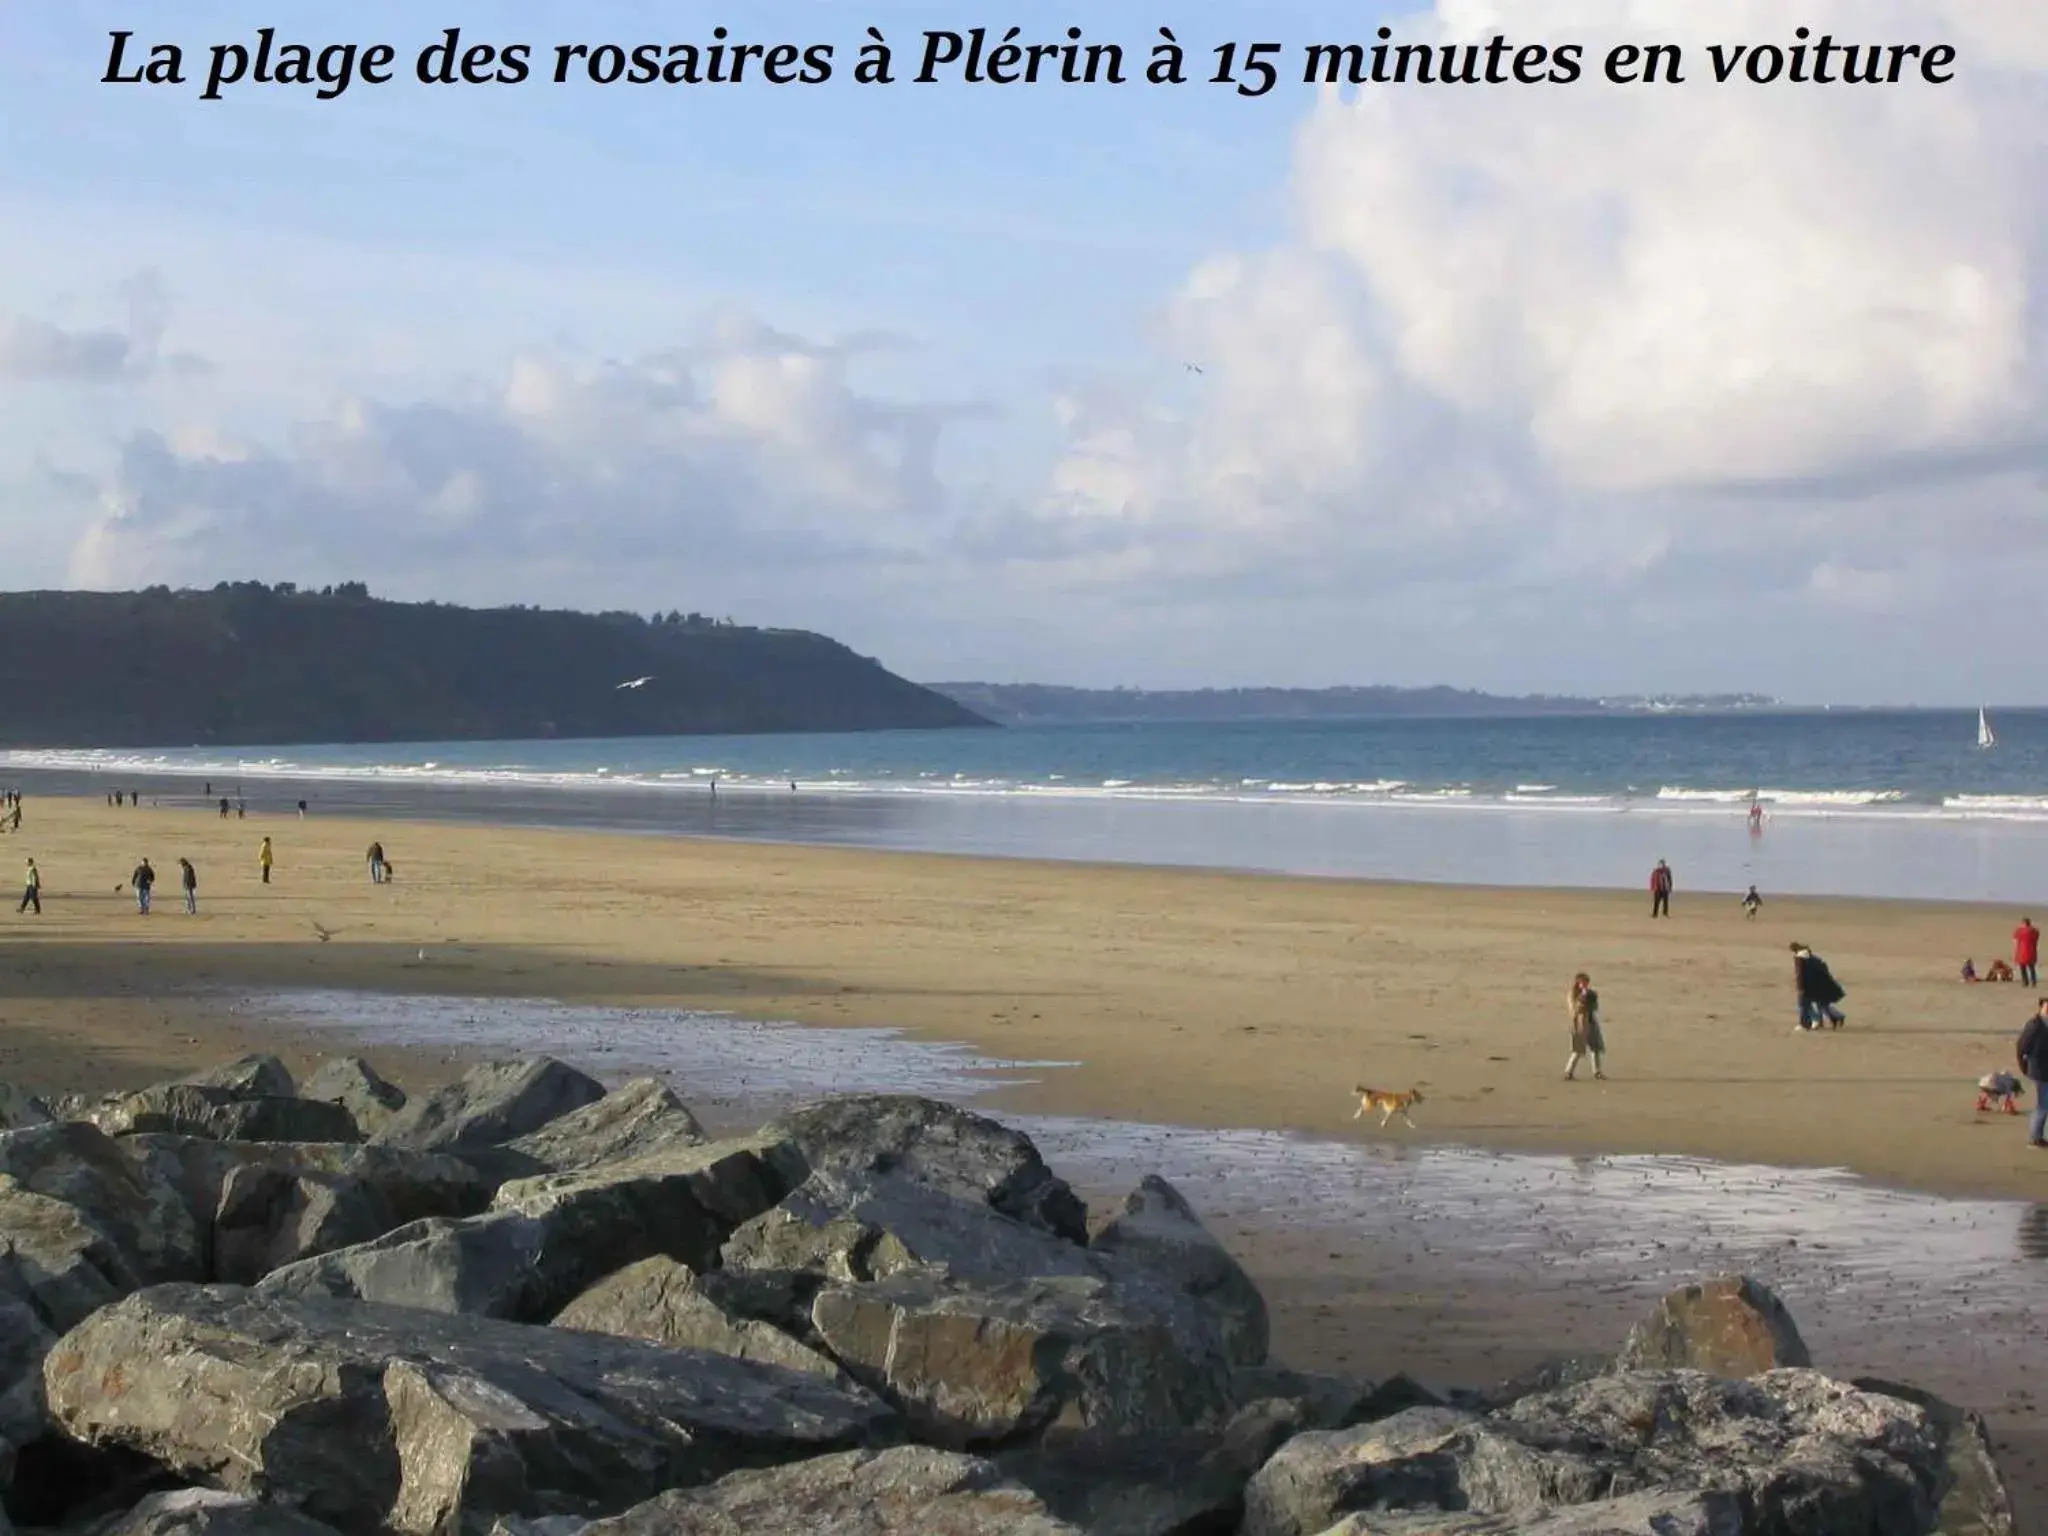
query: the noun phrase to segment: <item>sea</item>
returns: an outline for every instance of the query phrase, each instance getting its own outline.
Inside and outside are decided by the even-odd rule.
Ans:
[[[197,802],[204,788],[261,803],[302,799],[325,810],[1046,859],[1194,866],[1299,875],[1496,885],[1640,888],[1656,858],[1670,860],[1682,892],[1741,892],[2048,903],[2048,710],[1993,711],[1995,746],[1977,746],[1975,711],[1812,710],[1484,718],[1102,724],[840,734],[126,750],[43,750],[0,753],[0,774],[74,789],[129,788]],[[1766,813],[1754,830],[1747,813],[1753,799]]]

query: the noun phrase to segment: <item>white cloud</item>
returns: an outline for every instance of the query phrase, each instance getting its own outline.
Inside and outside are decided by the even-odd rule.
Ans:
[[[200,432],[134,435],[101,490],[101,512],[77,544],[69,576],[84,586],[214,581],[224,574],[287,572],[306,582],[362,577],[388,585],[441,587],[458,578],[468,592],[543,591],[550,579],[602,591],[602,578],[652,563],[692,574],[762,565],[879,559],[929,542],[942,508],[930,456],[942,410],[894,405],[861,392],[848,378],[848,349],[805,342],[752,324],[719,322],[695,345],[630,361],[587,365],[540,353],[518,357],[495,389],[407,405],[344,397],[326,416],[298,424],[284,444],[267,447]]]
[[[1294,175],[1295,233],[1281,248],[1215,259],[1193,273],[1165,315],[1169,349],[1199,355],[1206,371],[1181,412],[1140,425],[1130,409],[1071,409],[1070,450],[1055,475],[1055,511],[1153,529],[1242,529],[1241,562],[1272,564],[1272,536],[1369,589],[1411,572],[1388,551],[1458,553],[1474,559],[1470,583],[1621,579],[1728,544],[1842,541],[1915,480],[1949,486],[1948,518],[2010,516],[2010,494],[1983,487],[2018,462],[2048,463],[2048,118],[2048,11],[2031,0],[1835,0],[1802,9],[1796,21],[1842,40],[1955,42],[1962,58],[1953,84],[1853,87],[1713,85],[1705,45],[1735,40],[1791,42],[1792,19],[1771,1],[1572,0],[1543,8],[1544,40],[1584,42],[1590,62],[1617,40],[1684,44],[1688,85],[1495,88],[1372,85],[1323,99],[1300,131]],[[1444,0],[1434,11],[1393,23],[1398,42],[1531,37],[1526,8],[1483,0]],[[1907,527],[1897,555],[1911,559],[1933,529]]]

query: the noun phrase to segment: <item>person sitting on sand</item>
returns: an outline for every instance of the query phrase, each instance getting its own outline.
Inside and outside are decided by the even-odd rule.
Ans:
[[[1978,1094],[1974,1108],[1980,1112],[1997,1108],[2008,1114],[2016,1115],[2021,1112],[2018,1101],[2024,1089],[2021,1080],[2008,1072],[1986,1073],[1978,1082]]]
[[[1574,977],[1567,999],[1571,1031],[1571,1049],[1564,1075],[1566,1081],[1575,1080],[1576,1069],[1583,1057],[1590,1055],[1596,1080],[1604,1080],[1604,1040],[1598,1017],[1598,998],[1587,974],[1582,972]]]
[[[1760,895],[1756,886],[1752,883],[1740,904],[1747,920],[1754,920],[1758,914],[1762,903]]]
[[[1977,983],[1980,979],[1976,971],[1972,958],[1966,958],[1961,969],[1961,980],[1967,984]]]
[[[2009,983],[2014,981],[2015,975],[2011,966],[2000,958],[1992,962],[1985,974],[1984,978],[1986,982]]]

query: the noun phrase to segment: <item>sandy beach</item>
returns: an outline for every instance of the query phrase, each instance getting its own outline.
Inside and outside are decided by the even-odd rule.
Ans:
[[[1,1072],[43,1087],[91,1086],[218,1055],[253,1026],[224,1019],[207,993],[311,986],[705,1008],[814,1024],[899,1027],[1007,1057],[1081,1062],[1008,1099],[1014,1107],[1195,1125],[1283,1128],[1339,1136],[1395,1135],[1530,1150],[1679,1153],[1784,1166],[1840,1166],[1906,1188],[2027,1198],[2048,1193],[2048,1157],[2025,1147],[2021,1121],[1972,1112],[1974,1079],[2011,1061],[2011,1042],[2033,1001],[2016,986],[1959,984],[1960,959],[2001,955],[2018,912],[1951,905],[1783,899],[1749,923],[1730,899],[1677,892],[1672,919],[1652,922],[1638,895],[1386,885],[442,825],[267,816],[231,821],[192,811],[31,799],[22,829],[0,844],[17,869],[32,855],[44,871],[44,915],[7,913]],[[1811,943],[1847,986],[1848,1028],[1819,1036],[1794,1032],[1788,941]],[[1568,1043],[1562,994],[1574,969],[1589,970],[1603,997],[1609,1082],[1560,1080]],[[1425,1091],[1419,1131],[1377,1131],[1352,1122],[1351,1083]],[[155,913],[139,917],[125,880],[144,854],[161,873]],[[382,837],[398,879],[373,887],[361,857],[371,838]],[[200,915],[185,916],[176,890],[178,856],[200,871]],[[254,849],[266,833],[276,840],[274,884],[260,885]]]
[[[32,798],[4,854],[42,867],[44,914],[7,914],[0,960],[0,1077],[45,1090],[131,1085],[261,1047],[301,1064],[337,1044],[263,1016],[263,995],[301,988],[707,1009],[815,1025],[892,1027],[1010,1059],[1080,1063],[985,1101],[989,1109],[1548,1152],[1685,1154],[1741,1163],[1844,1168],[1893,1185],[1955,1195],[2045,1198],[2048,1155],[2026,1148],[2022,1120],[1972,1111],[1976,1076],[2004,1064],[2031,1000],[2017,986],[1958,983],[1960,958],[2001,955],[2018,912],[1951,905],[1775,899],[1750,923],[1730,898],[1677,895],[1671,920],[1651,922],[1646,895],[1341,882],[348,818],[214,814]],[[1642,1302],[1626,1282],[1545,1303],[1431,1257],[1427,1241],[1345,1240],[1233,1221],[1220,1227],[1273,1300],[1277,1348],[1294,1362],[1375,1374],[1402,1368],[1478,1385],[1562,1349],[1611,1349]],[[1952,1378],[1928,1383],[1988,1412],[2023,1510],[2048,1507],[2040,1413],[2020,1375],[1981,1381],[1959,1355]],[[1848,989],[1846,1029],[1818,1036],[1793,1031],[1788,942],[1798,937],[1826,957]],[[1583,967],[1604,997],[1610,1080],[1564,1082],[1566,981]],[[1352,1082],[1424,1090],[1417,1131],[1353,1121]],[[460,1065],[443,1048],[370,1050],[389,1075],[417,1085]],[[160,873],[155,912],[139,916],[125,880],[144,854]],[[180,855],[200,871],[200,912],[185,916],[176,887]],[[377,837],[396,866],[393,884],[372,886],[362,856]],[[259,883],[255,848],[269,834],[278,859],[270,887]]]

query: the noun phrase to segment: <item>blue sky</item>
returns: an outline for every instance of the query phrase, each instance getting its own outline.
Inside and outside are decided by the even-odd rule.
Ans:
[[[1821,0],[1810,24],[1958,41],[1959,82],[1871,98],[1685,90],[1388,91],[1339,102],[1291,80],[1258,101],[1212,86],[855,86],[846,71],[869,23],[898,45],[906,76],[923,30],[1007,19],[957,4],[475,4],[440,13],[382,3],[300,5],[280,41],[394,43],[400,78],[322,104],[301,88],[100,85],[111,28],[183,45],[195,75],[211,42],[250,41],[275,8],[181,2],[172,21],[93,2],[0,10],[0,504],[13,585],[363,579],[396,596],[709,610],[824,629],[912,675],[1150,684],[1449,682],[1503,688],[1751,688],[1844,700],[1978,695],[2048,699],[2030,651],[2044,509],[2042,86],[2048,22],[2023,0]],[[1437,38],[1767,37],[1784,22],[1763,0],[1702,7],[1642,0],[1380,6],[1034,7],[1030,33],[1125,43],[1134,73],[1164,23],[1203,66],[1219,41]],[[841,76],[825,86],[417,86],[404,66],[445,24],[476,42],[703,42],[718,23],[749,40],[835,43]]]

